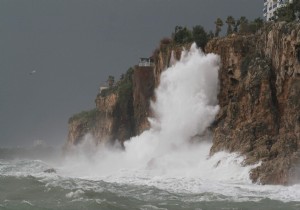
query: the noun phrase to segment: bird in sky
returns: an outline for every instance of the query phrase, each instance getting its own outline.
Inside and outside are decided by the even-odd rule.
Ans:
[[[34,70],[30,72],[30,75],[32,75],[36,73],[36,70]]]

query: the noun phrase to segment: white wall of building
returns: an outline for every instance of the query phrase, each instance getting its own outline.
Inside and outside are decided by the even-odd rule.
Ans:
[[[292,0],[264,0],[264,5],[263,14],[267,21],[272,20],[270,19],[274,16],[274,12],[279,8],[286,5],[289,1],[291,3],[294,1]]]

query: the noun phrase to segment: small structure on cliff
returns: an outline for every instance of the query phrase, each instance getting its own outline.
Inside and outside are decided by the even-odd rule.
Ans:
[[[149,67],[154,65],[154,62],[152,58],[140,58],[139,65],[141,67]]]
[[[106,86],[100,86],[99,89],[99,93],[100,93],[104,90],[108,89],[108,87]]]

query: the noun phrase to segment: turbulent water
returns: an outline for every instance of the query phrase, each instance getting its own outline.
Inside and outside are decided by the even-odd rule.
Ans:
[[[210,158],[209,151],[212,144],[210,135],[206,130],[213,120],[219,108],[217,104],[219,58],[214,54],[205,55],[193,45],[189,52],[184,52],[180,61],[172,60],[173,65],[162,74],[160,85],[156,91],[156,102],[151,105],[156,117],[150,119],[151,129],[125,143],[125,150],[118,149],[118,145],[112,148],[105,148],[101,146],[95,146],[91,137],[86,136],[83,144],[75,147],[66,155],[54,159],[42,157],[44,161],[30,158],[13,158],[13,155],[8,158],[0,159],[0,209],[139,209],[143,210],[158,209],[235,209],[300,209],[300,185],[286,186],[264,186],[252,183],[249,179],[249,171],[258,165],[243,167],[242,163],[244,159],[241,155],[219,152]]]

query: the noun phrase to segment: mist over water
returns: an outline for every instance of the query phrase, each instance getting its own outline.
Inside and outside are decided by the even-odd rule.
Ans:
[[[212,54],[205,54],[193,44],[191,50],[183,52],[179,62],[172,56],[171,62],[172,66],[162,73],[160,84],[156,91],[156,101],[151,104],[155,116],[150,120],[151,128],[140,135],[132,138],[125,143],[125,150],[120,149],[118,145],[111,148],[96,146],[91,136],[87,135],[80,145],[73,147],[68,155],[55,163],[47,161],[34,160],[0,161],[0,208],[18,209],[23,208],[33,209],[43,207],[53,209],[189,209],[300,209],[300,186],[263,186],[252,184],[249,178],[249,172],[254,166],[241,166],[245,158],[235,153],[220,152],[210,157],[209,152],[212,145],[211,136],[207,129],[213,121],[219,109],[217,102],[218,84],[219,56]],[[56,173],[44,173],[48,168],[54,168]],[[31,189],[29,194],[25,189]]]
[[[172,60],[173,65],[162,73],[160,84],[156,91],[156,101],[151,103],[151,107],[154,113],[154,118],[150,119],[151,128],[147,131],[143,132],[140,136],[134,137],[125,143],[125,152],[102,151],[106,149],[85,149],[89,154],[93,154],[86,162],[82,162],[82,165],[76,164],[76,167],[82,168],[86,168],[82,174],[87,176],[106,175],[124,169],[146,169],[164,174],[175,173],[191,173],[190,176],[198,176],[201,171],[198,167],[202,168],[207,162],[210,145],[210,138],[207,132],[204,133],[212,122],[219,109],[217,104],[218,82],[219,56],[212,54],[205,55],[193,45],[189,51],[183,51],[180,61]],[[83,143],[77,150],[83,151],[85,147],[89,147],[89,135]],[[77,155],[74,158],[80,157],[80,160],[73,161],[77,163],[81,160],[84,153],[80,152],[82,157]],[[69,158],[67,165],[72,165],[72,158]],[[84,172],[91,171],[91,174]]]
[[[218,71],[220,63],[218,56],[213,54],[204,54],[194,43],[189,51],[183,51],[179,62],[171,55],[172,66],[162,73],[160,84],[156,91],[156,101],[151,103],[151,107],[154,113],[154,118],[150,119],[151,128],[140,135],[125,142],[125,151],[95,147],[91,136],[86,136],[82,144],[73,149],[74,154],[67,157],[60,172],[70,176],[103,180],[124,183],[146,184],[145,177],[154,177],[158,180],[164,180],[164,188],[179,190],[186,190],[190,187],[191,192],[200,192],[197,187],[187,184],[180,187],[166,181],[174,178],[183,180],[193,178],[200,182],[210,181],[225,181],[233,183],[245,182],[250,184],[249,171],[253,167],[240,167],[244,157],[233,154],[221,152],[210,158],[211,136],[207,129],[213,121],[219,109],[217,102],[218,86]],[[154,186],[161,185],[153,181]]]
[[[101,180],[114,183],[153,186],[159,189],[183,193],[215,193],[230,197],[234,200],[260,200],[260,189],[264,192],[266,197],[276,199],[287,198],[285,193],[272,192],[273,186],[269,188],[252,184],[249,175],[250,170],[259,165],[247,166],[241,166],[245,158],[235,153],[219,152],[210,158],[209,154],[212,143],[210,134],[207,129],[213,121],[219,109],[217,102],[218,87],[218,73],[220,62],[219,57],[214,54],[205,54],[193,44],[189,51],[183,51],[180,61],[176,61],[174,55],[171,56],[171,66],[162,73],[159,87],[155,91],[156,101],[151,103],[151,107],[154,113],[154,118],[150,119],[151,128],[140,135],[125,142],[125,151],[111,148],[95,147],[91,136],[86,136],[82,144],[73,149],[74,154],[66,157],[60,172],[67,176],[95,180]],[[293,194],[288,196],[290,200],[300,199],[300,192],[292,188]],[[258,191],[253,193],[253,185]]]

